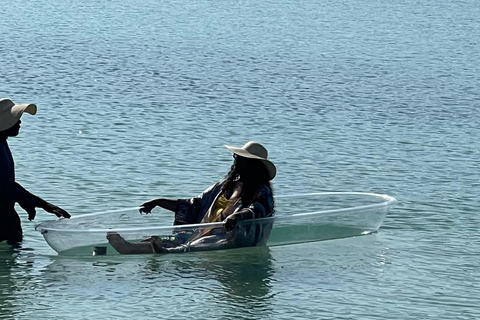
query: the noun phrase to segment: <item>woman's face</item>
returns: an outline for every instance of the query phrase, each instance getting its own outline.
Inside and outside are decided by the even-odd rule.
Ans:
[[[244,158],[235,154],[234,155],[234,159],[235,170],[240,176],[241,178],[242,174],[242,173],[246,173],[248,169],[248,166],[247,159]]]
[[[246,158],[236,155],[234,164],[235,168],[235,172],[239,175],[240,181],[246,183],[250,182],[264,179],[264,174],[265,168],[262,163],[258,160]]]
[[[8,136],[12,137],[17,136],[19,133],[20,128],[21,120],[18,120],[18,121],[15,125],[8,129],[4,131],[6,134],[8,138]]]
[[[237,176],[239,180],[245,183],[262,183],[268,181],[268,173],[264,164],[260,160],[242,157],[234,154],[234,171]]]

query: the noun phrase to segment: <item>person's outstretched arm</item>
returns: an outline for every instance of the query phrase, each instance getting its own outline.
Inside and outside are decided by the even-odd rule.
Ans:
[[[54,214],[58,217],[71,218],[70,214],[63,209],[50,203],[35,195],[29,192],[25,189],[18,183],[14,182],[13,192],[14,194],[15,200],[28,214],[30,220],[34,220],[36,213],[36,208],[41,208],[46,211]]]
[[[162,198],[158,198],[147,202],[141,205],[140,212],[140,213],[144,213],[148,214],[152,212],[150,211],[157,206],[161,207],[167,210],[175,212],[177,207],[177,200],[166,199]]]

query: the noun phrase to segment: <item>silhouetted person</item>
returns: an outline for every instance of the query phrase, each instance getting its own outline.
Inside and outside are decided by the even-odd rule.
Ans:
[[[14,161],[7,142],[8,137],[13,137],[18,136],[21,122],[20,118],[24,112],[35,115],[38,107],[34,104],[23,104],[17,105],[10,100],[4,98],[0,100],[0,242],[6,240],[10,245],[22,241],[23,235],[20,218],[15,210],[15,203],[18,203],[28,214],[29,220],[33,220],[36,216],[36,212],[35,208],[41,208],[60,217],[70,218],[70,215],[64,210],[32,194],[26,190],[19,184],[15,182]]]

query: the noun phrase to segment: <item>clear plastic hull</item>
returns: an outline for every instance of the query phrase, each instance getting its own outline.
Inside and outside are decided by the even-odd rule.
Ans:
[[[275,246],[343,238],[368,234],[375,232],[380,228],[389,209],[397,202],[395,198],[385,195],[366,193],[342,192],[319,193],[279,196],[275,197],[276,207],[276,217],[241,222],[230,234],[229,239],[238,239],[254,228],[269,229],[263,238],[256,241],[257,245]],[[47,243],[57,252],[63,255],[119,254],[109,245],[106,237],[109,232],[117,233],[130,242],[136,242],[151,236],[156,236],[164,238],[171,238],[181,234],[198,234],[206,231],[217,234],[226,234],[223,223],[215,223],[175,226],[171,225],[173,220],[172,214],[159,210],[149,215],[140,215],[137,208],[130,208],[75,216],[70,219],[63,219],[41,223],[36,228],[44,237]],[[249,245],[242,245],[240,241],[236,247]],[[218,246],[212,246],[212,250],[218,249]]]

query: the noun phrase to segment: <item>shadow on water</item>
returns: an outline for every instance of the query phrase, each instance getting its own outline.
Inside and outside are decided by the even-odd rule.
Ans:
[[[187,272],[197,272],[198,277],[216,281],[222,289],[222,293],[225,302],[236,303],[241,299],[244,303],[247,300],[253,303],[252,307],[267,299],[270,294],[270,281],[273,275],[272,258],[269,247],[253,247],[251,248],[246,248],[218,251],[200,252],[196,255],[198,260],[183,261],[175,259],[172,263],[180,270]],[[158,263],[160,260],[152,260],[148,267],[154,263]]]
[[[27,291],[30,290],[29,284],[34,282],[35,272],[31,272],[32,269],[35,263],[35,259],[31,259],[33,253],[33,250],[29,248],[23,248],[21,244],[12,246],[2,242],[0,245],[0,320],[4,317],[10,318],[22,312],[18,307],[19,303],[22,299],[22,295]]]
[[[16,256],[14,248],[4,243],[0,243],[0,307],[1,305],[0,313],[0,317],[11,315],[12,305],[12,301],[11,297],[13,292],[15,292],[15,284],[12,280],[11,275],[11,269],[15,266],[16,260]]]
[[[201,302],[203,311],[209,308],[219,310],[226,306],[225,315],[240,314],[245,319],[250,319],[251,313],[264,314],[268,313],[271,307],[271,280],[274,276],[272,256],[269,247],[255,247],[207,252],[195,252],[178,255],[131,255],[74,257],[38,255],[34,251],[22,250],[1,250],[0,277],[2,314],[25,316],[38,314],[36,296],[42,292],[49,292],[46,302],[61,299],[65,303],[48,311],[50,315],[60,314],[64,312],[81,312],[85,317],[95,316],[95,310],[101,310],[112,304],[117,305],[119,300],[127,299],[132,304],[119,306],[117,310],[109,311],[112,316],[117,312],[126,312],[133,308],[137,308],[139,313],[146,312],[154,303],[163,314],[168,313],[179,317],[182,313],[195,313]],[[81,303],[78,298],[89,302],[89,310],[75,310],[75,305]],[[208,301],[200,301],[199,297]]]

